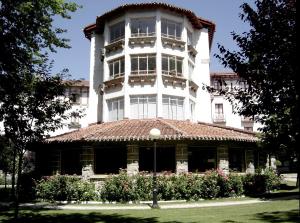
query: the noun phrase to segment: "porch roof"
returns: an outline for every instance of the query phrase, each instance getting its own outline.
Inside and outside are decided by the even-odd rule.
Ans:
[[[234,128],[200,122],[196,123],[193,123],[189,121],[185,121],[162,119],[145,119],[141,120],[131,119],[127,119],[123,120],[90,125],[89,127],[83,128],[78,130],[53,137],[46,140],[47,143],[78,142],[97,142],[120,141],[147,141],[151,140],[149,133],[152,128],[158,128],[161,132],[161,136],[159,140],[196,140],[219,141],[234,141],[255,142],[259,141],[255,133]]]

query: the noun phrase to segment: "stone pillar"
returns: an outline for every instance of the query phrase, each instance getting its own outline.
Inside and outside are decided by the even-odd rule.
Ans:
[[[221,170],[226,174],[229,174],[229,164],[228,147],[226,146],[219,146],[217,149],[217,166],[218,164],[217,168]]]
[[[133,175],[138,173],[139,171],[139,146],[137,145],[127,145],[127,172],[129,175]]]
[[[188,172],[188,148],[186,144],[177,144],[176,147],[176,156],[175,154],[176,160],[176,172],[177,174],[181,173],[185,173]]]
[[[94,175],[94,149],[95,148],[86,146],[87,147],[82,147],[82,151],[80,155],[80,160],[82,164],[82,178],[86,180],[92,178],[90,177]]]
[[[246,173],[249,173],[254,174],[255,170],[254,163],[254,154],[253,150],[246,150],[245,153],[246,169]]]
[[[266,167],[269,168],[273,168],[271,169],[276,170],[277,168],[275,162],[276,164],[276,160],[275,156],[271,155],[268,155],[267,160]]]

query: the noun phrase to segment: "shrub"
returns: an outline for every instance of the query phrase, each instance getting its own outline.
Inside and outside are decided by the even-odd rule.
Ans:
[[[36,187],[37,197],[51,202],[56,201],[81,201],[94,200],[98,198],[95,192],[95,186],[93,183],[86,181],[74,176],[62,175],[55,175],[57,176],[46,177],[42,179],[36,183]]]
[[[243,183],[243,179],[242,176],[241,176],[234,174],[229,174],[228,178],[231,183],[231,187],[230,196],[239,196],[243,195],[244,191]]]
[[[152,198],[152,177],[147,174],[149,173],[145,172],[141,172],[137,174],[136,174],[133,179],[135,184],[134,190],[136,195],[135,195],[137,200],[151,200]]]
[[[219,177],[217,171],[211,170],[213,171],[208,171],[206,172],[204,177],[203,178],[203,182],[201,185],[202,197],[206,199],[212,199],[217,197],[220,192],[220,186],[218,185],[218,181]]]
[[[245,193],[247,195],[253,196],[258,195],[260,195],[270,191],[276,189],[280,186],[280,183],[281,179],[280,178],[273,169],[266,169],[264,172],[260,171],[256,171],[256,173],[254,174],[248,174],[244,177],[243,182]]]
[[[105,182],[103,186],[100,191],[100,195],[102,200],[111,202],[114,201],[121,202],[136,201],[137,199],[136,193],[134,192],[133,177],[128,176],[126,172],[122,170],[118,175],[111,175]]]

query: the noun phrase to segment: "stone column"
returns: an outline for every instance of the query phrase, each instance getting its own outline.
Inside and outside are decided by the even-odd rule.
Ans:
[[[80,160],[82,164],[82,178],[86,180],[92,178],[90,177],[94,175],[94,149],[93,147],[85,146],[83,148],[82,146],[82,151],[80,155]]]
[[[252,175],[255,171],[254,162],[254,154],[253,150],[246,150],[245,153],[246,169],[246,173],[251,173]]]
[[[129,175],[133,175],[138,173],[139,171],[139,146],[137,145],[127,145],[127,172]]]
[[[186,144],[177,144],[176,147],[176,156],[175,154],[176,160],[176,172],[177,174],[181,173],[185,173],[188,172],[188,148]]]
[[[217,166],[218,164],[217,168],[223,171],[225,174],[229,174],[229,164],[228,147],[226,146],[220,146],[218,147],[217,148]]]

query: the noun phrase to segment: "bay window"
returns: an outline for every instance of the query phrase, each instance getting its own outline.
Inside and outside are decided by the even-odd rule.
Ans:
[[[147,54],[143,55],[132,55],[131,58],[131,74],[137,75],[142,74],[155,74],[156,72],[156,58],[155,54]]]
[[[111,121],[122,120],[124,117],[124,98],[117,98],[115,99],[111,99],[107,101],[109,116],[109,121]]]
[[[125,65],[124,61],[124,57],[120,57],[122,58],[119,58],[115,60],[110,61],[108,62],[109,68],[109,75],[110,79],[111,79],[115,78],[119,76],[123,76],[124,74]]]
[[[164,54],[163,56],[162,54],[162,73],[164,74],[176,76],[182,76],[182,70],[183,72],[182,66],[183,62],[183,58],[178,57],[176,56],[168,55]]]
[[[156,96],[152,95],[135,95],[137,96],[132,96],[131,95],[130,100],[131,118],[136,119],[154,118],[156,117],[157,103]]]
[[[131,19],[131,35],[132,37],[143,36],[155,36],[155,22],[156,24],[155,18],[139,18],[137,19]]]
[[[166,19],[162,19],[161,26],[161,32],[163,37],[166,37],[176,39],[181,39],[182,27],[180,23],[177,23]]]
[[[183,120],[184,118],[184,98],[180,97],[169,96],[163,95],[163,117],[167,119]]]
[[[124,38],[125,34],[125,22],[123,21],[121,22],[120,22],[111,26],[110,29],[110,42],[114,42]]]

